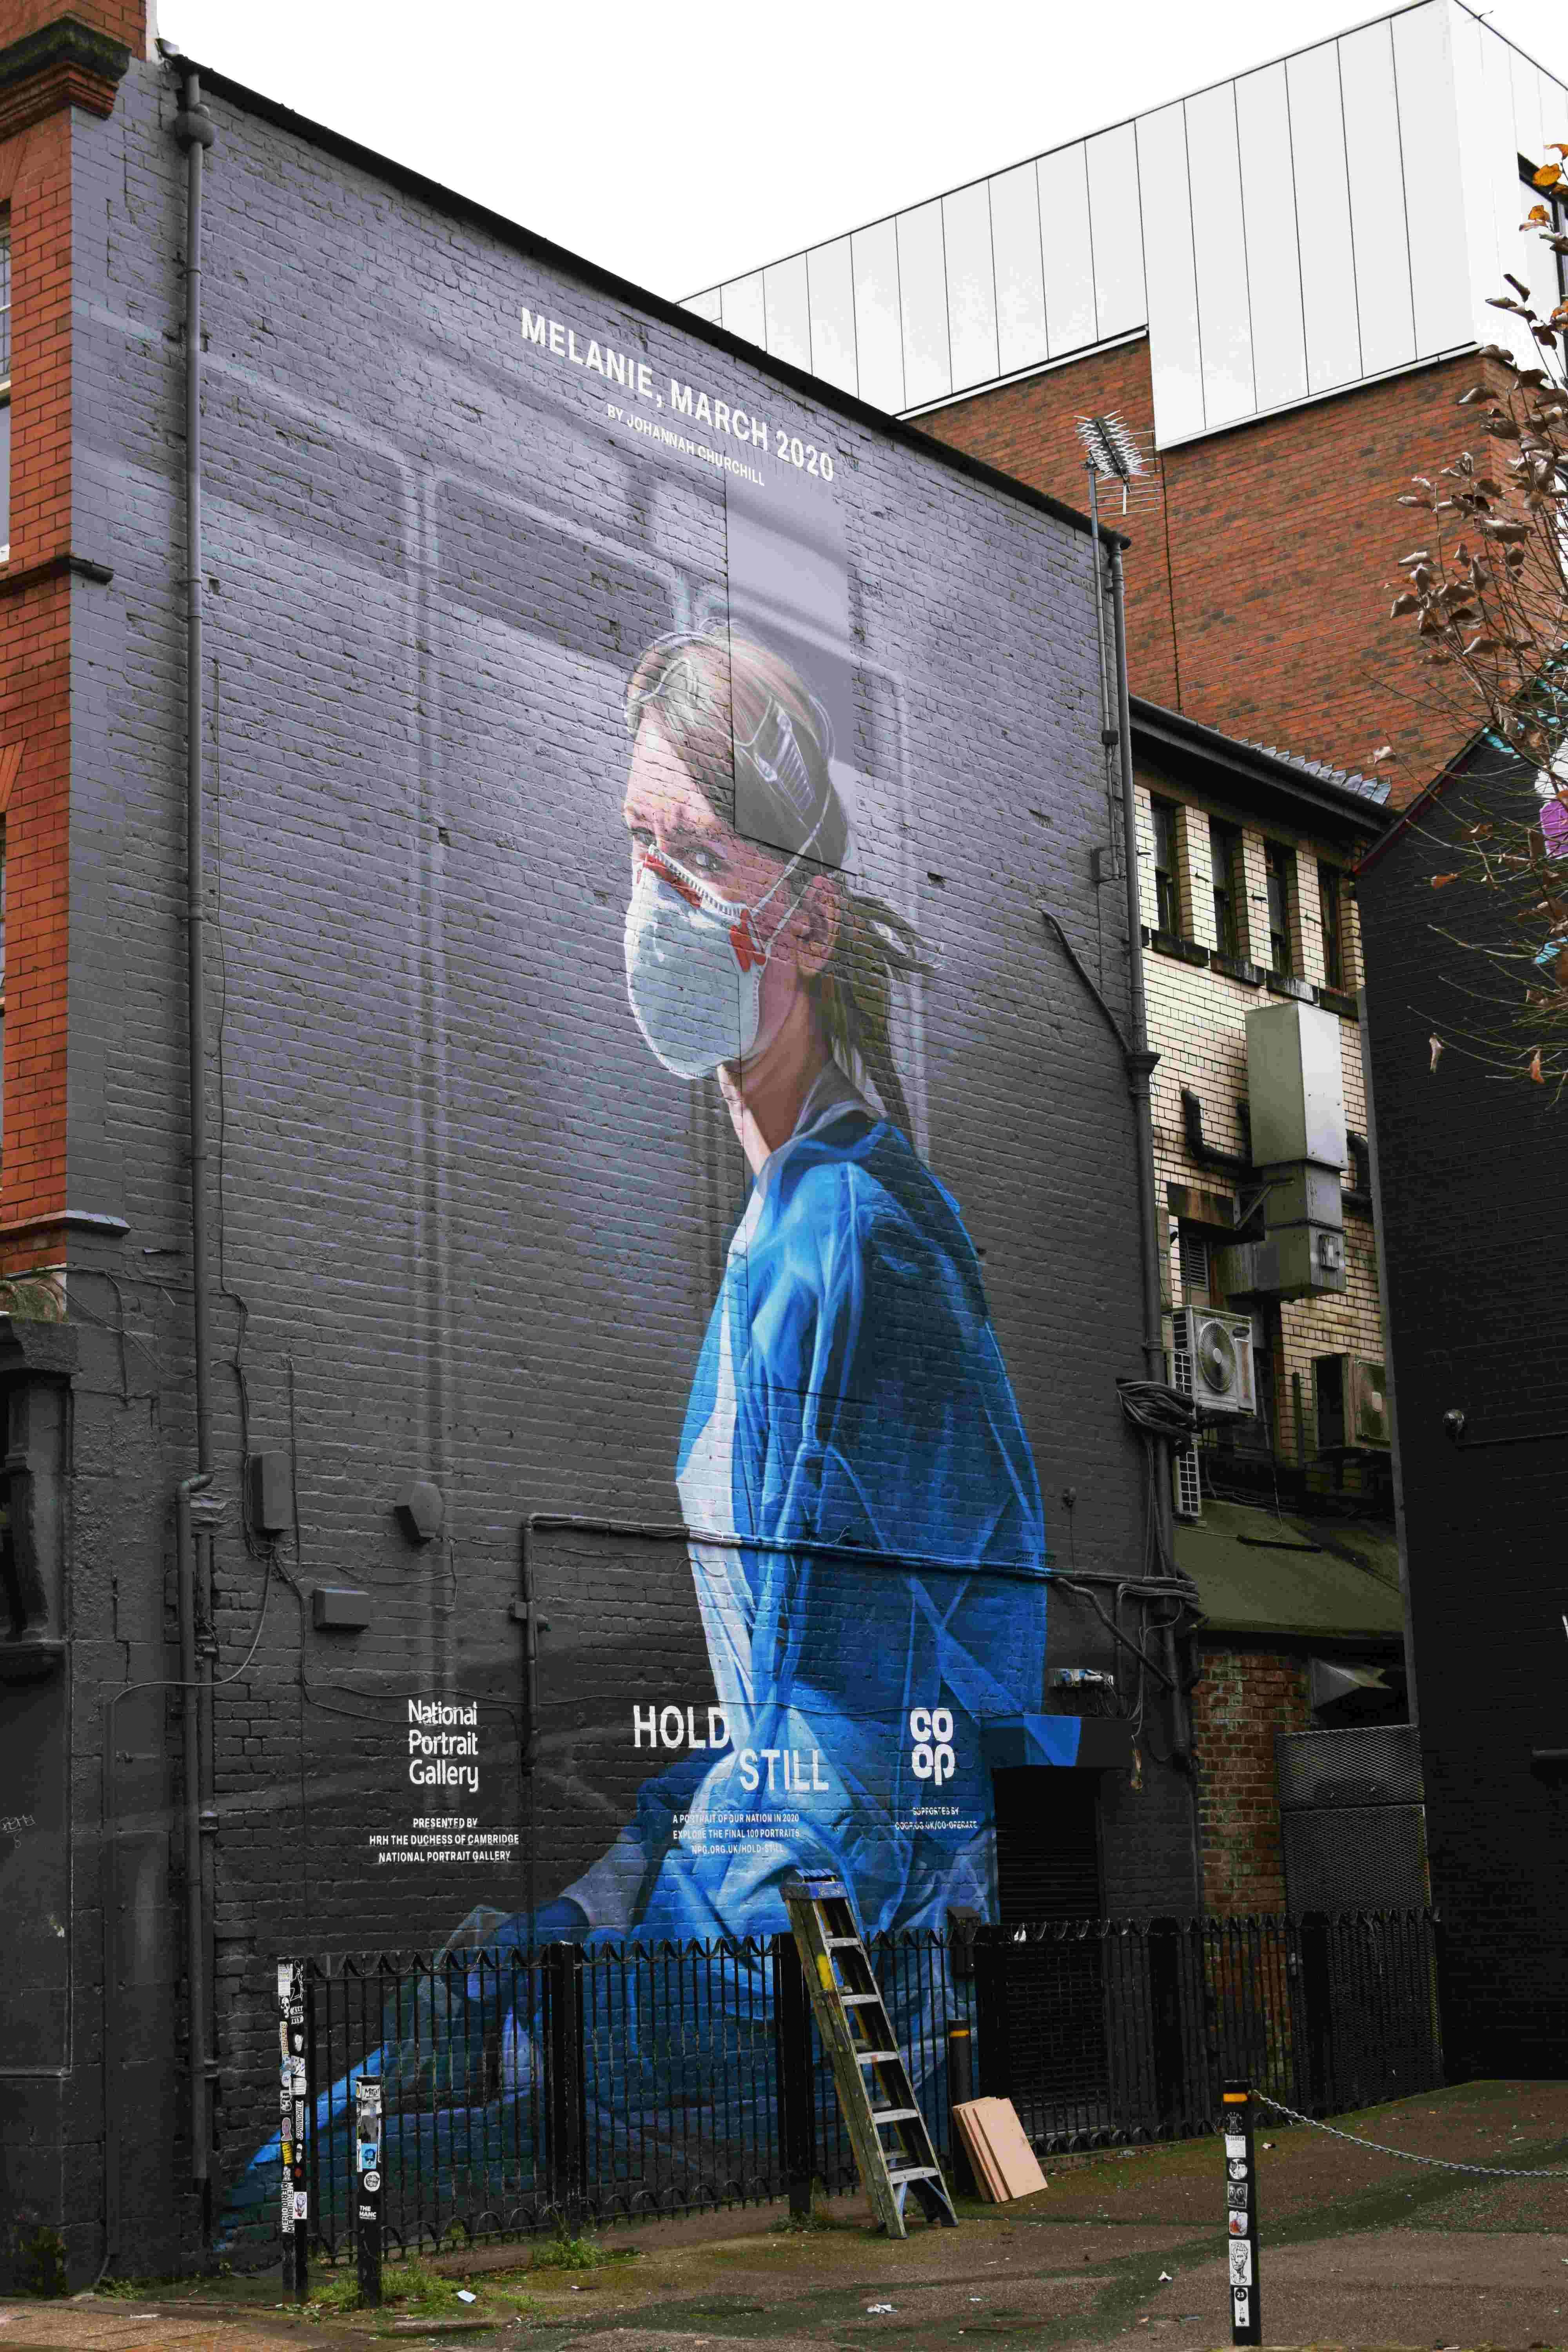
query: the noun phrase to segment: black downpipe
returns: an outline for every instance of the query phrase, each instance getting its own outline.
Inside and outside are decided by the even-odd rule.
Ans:
[[[212,1486],[210,1279],[207,1193],[206,1076],[208,1040],[205,943],[204,725],[202,609],[201,284],[203,157],[215,140],[211,118],[202,110],[199,76],[188,66],[183,71],[182,106],[173,129],[186,158],[185,359],[186,914],[191,1217],[196,1470],[180,1484],[177,1499],[177,1564],[184,1714],[184,1856],[193,2181],[201,2199],[204,2236],[210,2230],[211,2031],[215,1808],[213,1802],[213,1645],[211,1634],[212,1529],[209,1522],[198,1528],[193,1497]]]
[[[1146,1378],[1163,1384],[1165,1373],[1161,1297],[1162,1219],[1156,1181],[1150,1080],[1159,1056],[1150,1049],[1142,940],[1142,919],[1121,546],[1113,541],[1110,551],[1118,728],[1130,966],[1131,1048],[1127,1056],[1128,1082],[1135,1110],[1139,1172]],[[1155,1471],[1152,1500],[1158,1559],[1165,1573],[1175,1576],[1172,1466],[1167,1441],[1152,1433]],[[1173,1622],[1163,1637],[1171,1691],[1173,1754],[1178,1764],[1188,1766],[1193,1752],[1190,1714]]]

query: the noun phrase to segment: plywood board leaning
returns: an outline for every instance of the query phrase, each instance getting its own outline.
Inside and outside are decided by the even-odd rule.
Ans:
[[[1047,2185],[1010,2099],[990,2097],[961,2104],[952,2110],[984,2192],[993,2201],[1004,2201],[1035,2193]]]

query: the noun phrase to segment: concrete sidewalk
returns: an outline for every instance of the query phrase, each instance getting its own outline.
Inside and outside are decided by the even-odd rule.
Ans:
[[[420,2316],[280,2310],[277,2277],[139,2293],[136,2299],[0,2305],[0,2352],[272,2352],[306,2344],[361,2352],[373,2341],[519,2346],[538,2352],[843,2352],[877,2342],[916,2352],[1001,2340],[1068,2352],[1154,2337],[1205,2348],[1229,2343],[1223,2168],[1215,2140],[1062,2163],[1036,2197],[1009,2208],[965,2207],[958,2231],[917,2231],[903,2245],[868,2232],[863,2206],[840,2200],[824,2230],[787,2233],[774,2208],[605,2231],[595,2267],[575,2272],[530,2267],[528,2246],[490,2247],[440,2261]],[[1497,2180],[1401,2163],[1301,2127],[1258,2135],[1262,2307],[1267,2342],[1277,2347],[1568,2347],[1568,2085],[1482,2083],[1394,2104],[1341,2124],[1415,2152],[1458,2163],[1558,2168],[1547,2180]]]

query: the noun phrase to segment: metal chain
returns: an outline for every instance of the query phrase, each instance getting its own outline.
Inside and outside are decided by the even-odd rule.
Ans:
[[[1254,2090],[1252,2095],[1261,2104],[1300,2124],[1306,2125],[1342,2140],[1422,2166],[1487,2177],[1516,2179],[1549,2179],[1563,2181],[1566,2176],[1562,2168],[1534,2169],[1492,2167],[1464,2163],[1419,2154],[1366,2139],[1296,2111],[1261,2091]]]

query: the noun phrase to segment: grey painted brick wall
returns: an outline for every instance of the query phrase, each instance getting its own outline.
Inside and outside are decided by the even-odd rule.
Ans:
[[[219,1673],[217,1717],[220,2166],[231,2170],[273,2126],[268,1972],[279,1951],[439,1944],[473,1904],[519,1905],[520,1870],[376,1870],[369,1833],[410,1810],[395,1743],[403,1694],[486,1693],[487,1817],[515,1820],[522,1657],[514,1623],[520,1523],[531,1510],[668,1521],[685,1395],[742,1185],[718,1092],[658,1072],[626,1013],[622,689],[636,654],[727,566],[722,477],[609,426],[601,387],[521,340],[519,306],[549,312],[831,449],[847,540],[858,658],[902,691],[903,743],[869,694],[858,753],[879,778],[864,820],[871,862],[903,876],[940,968],[923,990],[925,1146],[973,1236],[1054,1528],[1058,1492],[1075,1486],[1077,1564],[1137,1571],[1142,1465],[1118,1413],[1114,1376],[1139,1370],[1135,1170],[1126,1082],[1101,1021],[1042,929],[1047,905],[1126,992],[1121,900],[1091,887],[1089,847],[1105,834],[1089,541],[1077,530],[434,204],[221,97],[206,175],[205,566],[216,1166]],[[115,572],[75,602],[69,1137],[71,1203],[130,1220],[72,1292],[89,1322],[74,1461],[79,2030],[67,2135],[80,2154],[72,2246],[97,2260],[100,1702],[116,1685],[173,1673],[172,1488],[192,1464],[183,958],[182,172],[168,77],[135,65],[109,122],[76,124],[76,548]],[[536,1552],[544,1637],[540,1873],[547,1895],[595,1855],[625,1818],[641,1769],[626,1738],[632,1700],[706,1686],[689,1570],[674,1547],[551,1536]],[[147,1928],[108,2020],[122,2091],[178,2148],[176,1957],[158,1908],[177,1885],[159,1811],[175,1800],[176,1699],[156,1689],[126,1705],[121,1804]],[[1107,1802],[1107,1887],[1119,1909],[1191,1906],[1186,1792],[1154,1770]],[[240,1466],[258,1447],[289,1455],[299,1528],[273,1548],[245,1530]],[[126,2171],[120,2228],[145,2249],[192,2221],[165,2212],[163,2161]],[[349,1640],[314,1633],[304,1595],[319,1581],[368,1588],[375,1622]],[[441,1540],[414,1551],[390,1507],[414,1473],[437,1479],[447,1503]],[[1053,1654],[1107,1663],[1089,1617],[1062,1601]]]

